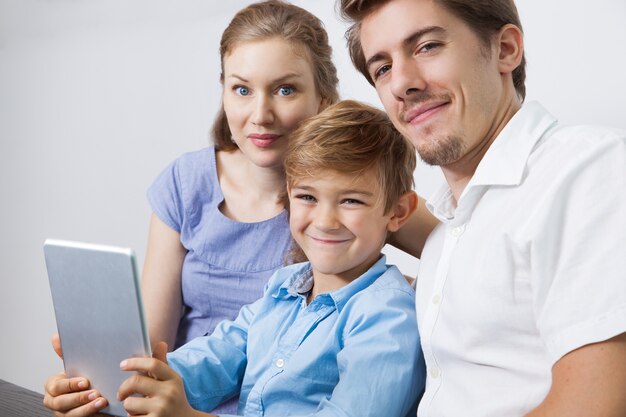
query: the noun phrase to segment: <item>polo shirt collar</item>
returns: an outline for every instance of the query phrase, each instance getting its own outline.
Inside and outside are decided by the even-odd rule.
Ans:
[[[477,187],[494,186],[515,186],[520,184],[523,179],[528,159],[537,143],[544,133],[557,124],[557,119],[553,116],[538,102],[531,102],[523,105],[521,109],[514,115],[491,145],[484,156],[461,196],[458,203],[459,207],[463,204],[463,200],[474,194]],[[449,221],[455,217],[457,204],[448,185],[444,184],[440,190],[427,202],[427,207],[440,221]]]

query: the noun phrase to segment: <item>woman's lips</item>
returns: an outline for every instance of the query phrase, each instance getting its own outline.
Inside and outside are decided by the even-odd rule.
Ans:
[[[251,134],[247,136],[252,142],[255,146],[263,148],[269,147],[273,145],[282,135],[276,134]]]

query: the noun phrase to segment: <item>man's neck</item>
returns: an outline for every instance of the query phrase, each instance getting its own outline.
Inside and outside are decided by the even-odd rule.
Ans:
[[[480,163],[490,147],[504,128],[521,107],[521,101],[515,97],[515,99],[509,101],[506,106],[502,106],[500,111],[495,114],[491,129],[482,141],[468,152],[460,159],[448,165],[441,167],[443,173],[454,197],[455,202],[457,204],[464,190],[470,181]]]

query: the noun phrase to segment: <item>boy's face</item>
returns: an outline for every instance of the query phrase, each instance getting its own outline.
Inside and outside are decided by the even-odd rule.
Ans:
[[[384,199],[379,188],[375,170],[371,169],[357,175],[340,173],[335,171],[327,171],[312,178],[297,179],[289,190],[290,210],[290,227],[293,236],[311,262],[316,283],[327,276],[344,281],[344,285],[362,275],[379,257],[381,249],[385,241],[389,223],[393,215],[393,209],[384,214]]]

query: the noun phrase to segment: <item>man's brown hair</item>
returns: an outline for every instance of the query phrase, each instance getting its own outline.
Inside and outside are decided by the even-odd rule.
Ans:
[[[476,34],[486,46],[490,45],[493,35],[499,31],[505,24],[513,24],[522,30],[519,14],[513,0],[433,0],[439,5],[466,23]],[[341,13],[345,19],[353,23],[346,33],[348,47],[353,64],[363,74],[370,84],[374,85],[365,65],[365,59],[360,41],[360,32],[362,20],[380,7],[393,0],[340,0]],[[513,83],[519,97],[523,100],[526,94],[525,82],[526,74],[526,60],[524,55],[519,65],[512,73]]]

